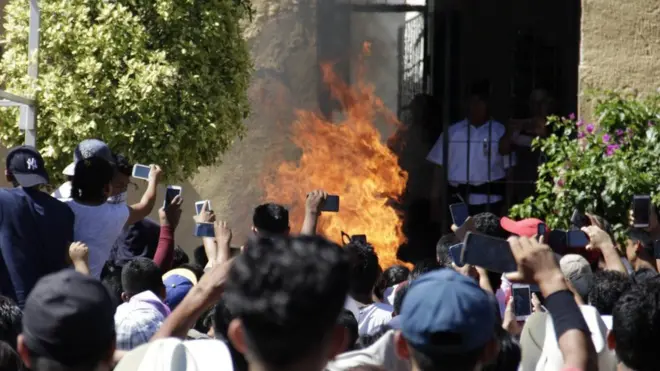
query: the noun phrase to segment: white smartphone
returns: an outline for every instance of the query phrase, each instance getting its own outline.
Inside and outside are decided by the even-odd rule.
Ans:
[[[204,201],[199,201],[195,202],[195,205],[196,215],[198,215],[200,214],[205,203],[206,203],[207,207],[207,211],[211,211],[212,210],[210,200],[202,200]]]
[[[172,200],[177,196],[181,194],[182,190],[181,186],[172,185],[168,185],[166,192],[164,203],[164,207],[166,207],[171,204]]]
[[[521,284],[512,284],[512,292],[514,311],[517,321],[524,321],[531,315],[532,311],[531,290],[529,285]]]
[[[135,164],[133,168],[132,175],[132,177],[147,180],[149,179],[150,171],[150,166],[138,164]]]

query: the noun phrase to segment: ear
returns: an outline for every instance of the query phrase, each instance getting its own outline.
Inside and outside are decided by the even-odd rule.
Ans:
[[[398,357],[405,360],[411,360],[410,352],[406,341],[403,337],[400,331],[397,331],[394,338],[394,342],[395,352]]]
[[[128,293],[124,292],[121,293],[121,298],[123,302],[128,302],[130,299],[130,295]]]
[[[327,358],[329,360],[334,359],[338,355],[342,353],[347,351],[351,344],[349,344],[351,338],[346,328],[340,325],[335,325],[332,330],[331,335]]]
[[[480,359],[480,363],[485,365],[494,362],[497,358],[500,351],[500,342],[495,337],[489,341],[486,345],[481,355]]]
[[[228,333],[227,335],[236,350],[238,350],[241,354],[245,354],[247,350],[247,347],[245,343],[245,334],[243,328],[242,321],[239,319],[233,319],[230,323],[228,327]]]
[[[31,362],[29,354],[29,350],[27,348],[25,344],[23,335],[19,334],[17,338],[17,351],[21,359],[25,365],[29,368],[31,368]]]
[[[614,351],[616,347],[616,340],[614,335],[612,331],[610,330],[607,335],[607,342],[608,348],[609,350]]]

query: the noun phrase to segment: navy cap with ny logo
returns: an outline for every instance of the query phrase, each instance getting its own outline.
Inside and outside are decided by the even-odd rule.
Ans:
[[[23,187],[32,187],[49,183],[49,179],[42,156],[34,147],[28,146],[19,146],[10,150],[6,158],[6,169],[8,173],[12,175],[18,184]]]

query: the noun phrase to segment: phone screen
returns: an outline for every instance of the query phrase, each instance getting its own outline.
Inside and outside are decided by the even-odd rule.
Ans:
[[[463,264],[469,264],[483,267],[484,269],[499,273],[513,272],[517,271],[517,265],[514,257],[511,251],[508,241],[475,233],[468,232],[465,239],[462,255],[462,260]]]
[[[567,247],[572,248],[583,248],[588,245],[590,241],[586,233],[580,230],[576,230],[572,231],[567,231]]]
[[[633,203],[633,211],[634,227],[639,228],[644,228],[649,226],[649,222],[651,209],[651,203],[650,196],[634,196]]]
[[[172,201],[175,197],[181,193],[181,189],[168,187],[166,191],[165,199],[165,203],[164,206],[166,206],[170,205]]]
[[[449,248],[449,253],[450,257],[455,265],[458,267],[463,267],[464,265],[462,262],[461,258],[463,247],[463,243],[459,243],[459,244],[454,245]]]
[[[537,227],[537,239],[541,240],[540,239],[541,237],[545,237],[547,229],[546,225],[543,223],[539,223]],[[545,238],[544,239],[545,241]]]
[[[199,201],[195,203],[196,213],[198,215],[200,214],[205,204],[207,205],[207,211],[209,211],[211,210],[210,203],[207,199],[206,201]]]
[[[338,212],[339,210],[339,196],[337,195],[328,195],[323,203],[323,207],[322,207],[321,211],[330,212]]]
[[[144,179],[148,179],[149,177],[150,171],[150,167],[145,165],[135,164],[133,170],[133,177],[138,178]]]
[[[465,222],[469,215],[468,206],[464,203],[459,203],[450,205],[450,212],[453,220],[453,224],[458,227],[462,226]]]
[[[518,320],[527,318],[532,313],[531,296],[531,291],[529,286],[523,285],[525,286],[516,286],[512,287],[512,293],[514,301],[514,312]]]
[[[197,223],[195,226],[194,235],[198,237],[215,237],[214,224],[212,223]]]

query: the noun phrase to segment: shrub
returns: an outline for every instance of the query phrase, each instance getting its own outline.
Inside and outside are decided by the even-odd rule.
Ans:
[[[620,237],[623,230],[628,227],[628,214],[633,196],[637,194],[651,194],[656,205],[660,204],[660,94],[639,98],[619,93],[609,92],[597,95],[594,114],[598,123],[587,123],[572,116],[568,118],[550,117],[549,122],[555,134],[543,139],[535,140],[534,146],[545,154],[547,161],[540,166],[535,195],[512,208],[511,214],[516,217],[540,217],[552,228],[569,228],[571,213],[576,208],[584,212],[590,212],[603,216],[611,223],[616,234]]]
[[[250,15],[249,3],[244,0],[59,0],[41,1],[41,41],[38,53],[39,77],[36,82],[27,78],[27,58],[29,1],[11,0],[5,9],[4,51],[0,65],[0,78],[5,90],[17,94],[36,97],[38,101],[38,144],[51,170],[61,170],[71,159],[76,143],[85,138],[102,138],[115,150],[140,163],[160,163],[170,176],[179,178],[191,175],[199,166],[213,164],[232,142],[244,132],[242,121],[248,114],[247,88],[252,67],[242,25]],[[17,127],[17,109],[3,109],[0,113],[0,139],[6,147],[23,143],[23,136]]]

